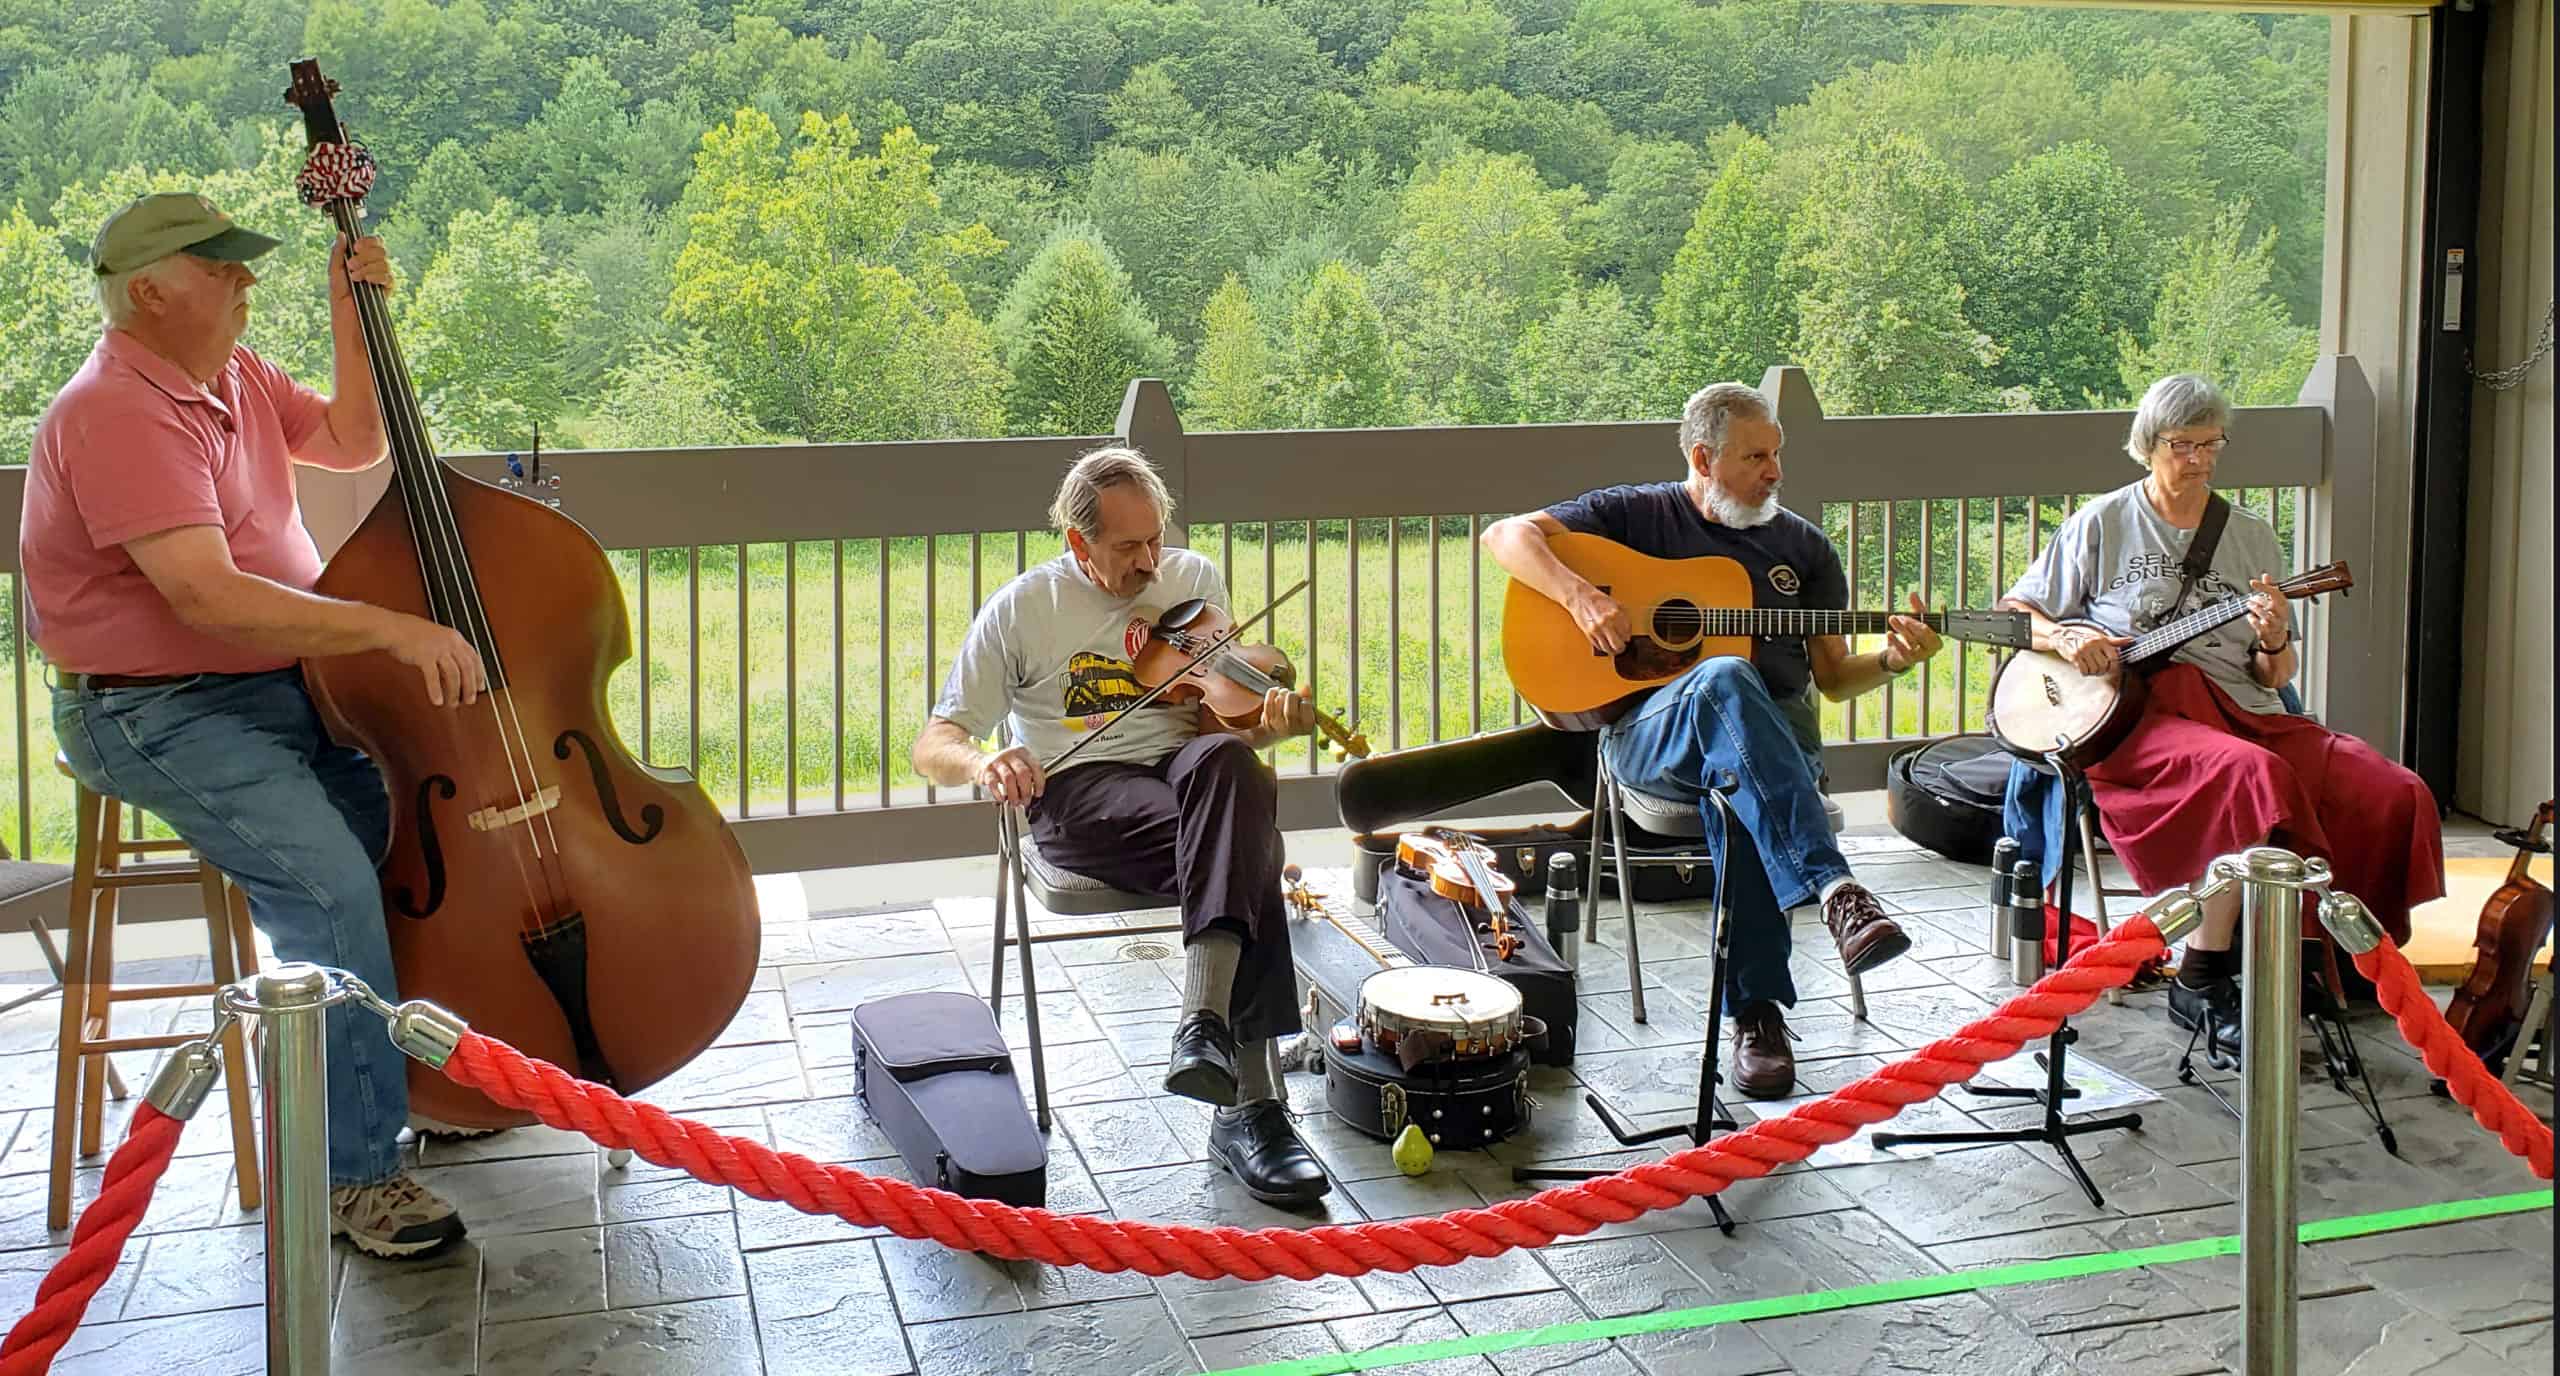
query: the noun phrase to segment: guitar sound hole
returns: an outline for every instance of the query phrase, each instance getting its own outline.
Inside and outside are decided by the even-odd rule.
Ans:
[[[1694,643],[1702,637],[1703,623],[1702,613],[1695,603],[1682,599],[1673,599],[1658,604],[1653,608],[1650,619],[1651,637],[1665,648],[1678,649]]]

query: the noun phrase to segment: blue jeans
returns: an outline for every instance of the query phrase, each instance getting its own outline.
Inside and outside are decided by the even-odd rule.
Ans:
[[[1610,770],[1626,787],[1659,797],[1698,797],[1709,851],[1722,877],[1731,940],[1727,984],[1729,1009],[1764,1000],[1792,1008],[1797,997],[1788,966],[1791,949],[1787,910],[1814,902],[1823,886],[1851,874],[1833,839],[1820,795],[1818,747],[1810,746],[1771,696],[1755,668],[1738,656],[1706,660],[1659,690],[1605,731],[1601,742]],[[1740,781],[1731,799],[1736,820],[1753,844],[1728,858],[1721,816],[1704,797],[1709,779],[1730,772]]]
[[[384,781],[369,759],[327,737],[296,668],[249,675],[202,675],[170,684],[54,692],[53,713],[59,745],[80,782],[156,816],[247,893],[253,920],[280,958],[348,970],[387,1000],[398,1000],[377,872],[390,832]],[[342,1003],[326,1012],[330,1161],[334,1185],[378,1183],[400,1170],[399,1135],[407,1116],[406,1061],[376,1016]]]

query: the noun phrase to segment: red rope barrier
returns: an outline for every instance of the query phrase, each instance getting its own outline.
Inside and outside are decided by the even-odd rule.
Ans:
[[[1264,1230],[1120,1221],[972,1199],[785,1153],[634,1102],[476,1033],[465,1033],[443,1070],[456,1082],[554,1126],[759,1198],[960,1249],[1104,1271],[1258,1279],[1405,1271],[1535,1247],[1718,1192],[1737,1180],[1756,1178],[1881,1121],[2041,1039],[2163,952],[2160,935],[2147,915],[2134,917],[1987,1016],[1832,1094],[1656,1162],[1640,1163],[1609,1177],[1555,1186],[1530,1197],[1431,1218]]]
[[[106,1166],[99,1195],[81,1212],[68,1252],[54,1264],[39,1287],[33,1309],[14,1326],[0,1345],[0,1376],[35,1376],[48,1370],[56,1353],[70,1339],[95,1294],[113,1274],[125,1243],[144,1216],[157,1184],[171,1161],[185,1124],[144,1102],[136,1106],[125,1138]]]
[[[2375,985],[2378,1004],[2392,1016],[2407,1043],[2419,1052],[2429,1070],[2444,1081],[2452,1097],[2466,1108],[2516,1156],[2525,1159],[2537,1177],[2550,1181],[2554,1174],[2554,1131],[2512,1094],[2452,1028],[2397,945],[2385,933],[2375,949],[2352,956],[2357,968]],[[2523,1054],[2522,1040],[2511,1055]]]

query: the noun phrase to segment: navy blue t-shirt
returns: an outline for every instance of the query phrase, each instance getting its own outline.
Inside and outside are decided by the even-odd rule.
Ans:
[[[1843,610],[1847,605],[1847,581],[1835,549],[1819,527],[1782,507],[1765,525],[1749,528],[1729,527],[1707,520],[1681,482],[1605,487],[1548,508],[1547,513],[1570,530],[1606,537],[1648,556],[1667,559],[1719,556],[1737,560],[1751,576],[1756,608]],[[1761,636],[1751,657],[1774,701],[1790,705],[1806,698],[1810,684],[1809,652],[1802,636]]]

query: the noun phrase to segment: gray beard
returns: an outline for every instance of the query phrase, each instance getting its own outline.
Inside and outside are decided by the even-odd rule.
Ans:
[[[1719,524],[1734,528],[1751,528],[1763,525],[1773,519],[1780,506],[1777,490],[1773,490],[1767,499],[1756,505],[1745,505],[1736,500],[1718,484],[1711,481],[1707,484],[1706,500],[1710,513]]]

